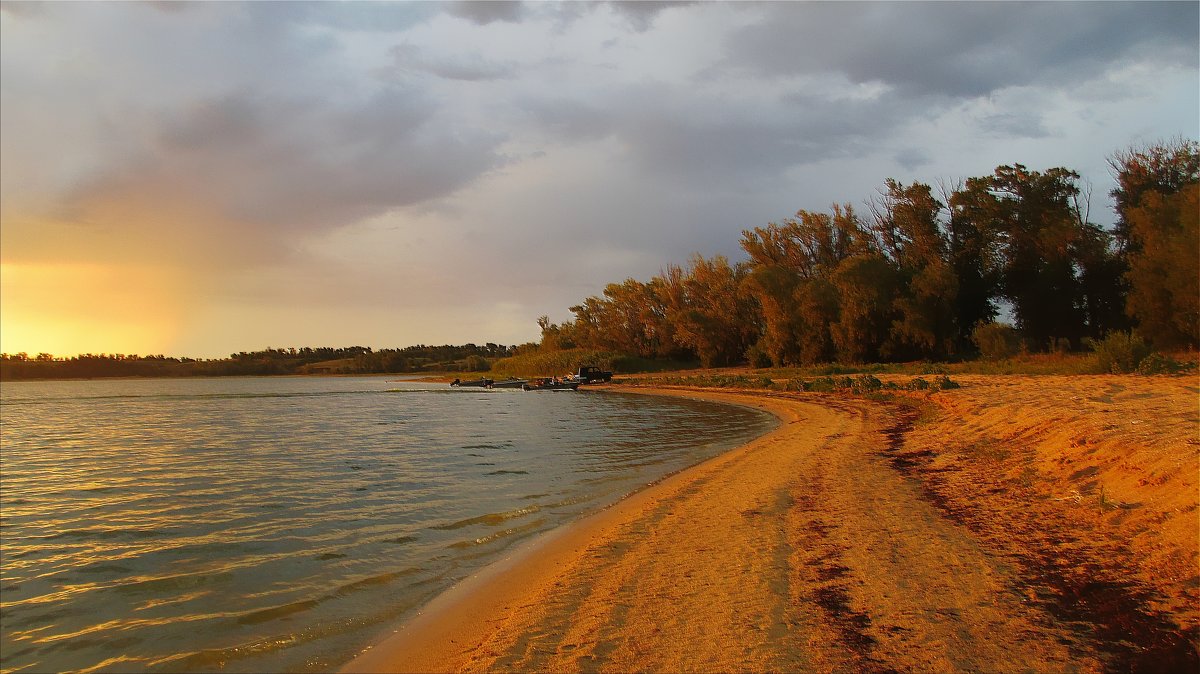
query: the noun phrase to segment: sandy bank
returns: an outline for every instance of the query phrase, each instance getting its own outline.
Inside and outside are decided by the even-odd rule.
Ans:
[[[556,532],[438,598],[398,632],[348,665],[345,671],[579,670],[994,671],[1086,671],[1154,665],[1195,667],[1195,598],[1196,550],[1196,397],[1192,382],[1125,378],[1074,380],[981,378],[959,391],[938,393],[915,410],[856,399],[806,395],[759,395],[693,390],[667,392],[759,407],[783,420],[776,431],[635,494],[607,510]],[[1123,425],[1152,412],[1160,429],[1145,438]],[[1174,565],[1172,578],[1151,577],[1145,561]],[[1108,412],[1086,409],[1085,398],[1113,408]]]

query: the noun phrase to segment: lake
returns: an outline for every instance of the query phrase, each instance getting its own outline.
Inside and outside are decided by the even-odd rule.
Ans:
[[[3,383],[0,392],[0,665],[2,671],[325,671],[336,668],[433,597],[502,555],[516,543],[580,517],[668,474],[727,450],[775,427],[775,418],[748,408],[607,391],[539,392],[450,388],[443,384],[367,377],[280,377]]]

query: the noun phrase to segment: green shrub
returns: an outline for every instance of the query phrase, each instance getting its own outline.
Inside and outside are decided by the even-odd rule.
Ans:
[[[784,390],[792,392],[803,392],[810,389],[807,388],[808,384],[801,377],[792,377],[787,380]]]
[[[1124,374],[1137,371],[1139,365],[1151,352],[1150,348],[1140,337],[1129,332],[1121,332],[1115,331],[1110,333],[1102,340],[1089,340],[1088,345],[1093,349],[1094,371],[1100,373]]]
[[[961,385],[951,380],[948,375],[944,374],[934,380],[933,387],[937,390],[949,390],[961,388]]]
[[[1017,331],[1010,325],[996,322],[986,323],[981,322],[973,329],[971,338],[985,360],[1003,360],[1015,356],[1020,350],[1020,340]]]
[[[863,374],[856,378],[851,385],[851,389],[856,393],[867,393],[881,390],[883,387],[882,381],[870,374]]]
[[[1144,375],[1177,374],[1189,371],[1196,367],[1196,363],[1183,363],[1172,358],[1156,352],[1152,352],[1141,360],[1137,368],[1137,373]]]
[[[815,392],[832,392],[837,389],[833,378],[826,376],[817,378],[805,384],[805,390]]]
[[[913,391],[922,391],[930,389],[930,384],[925,379],[917,377],[911,380],[907,386],[907,389]]]

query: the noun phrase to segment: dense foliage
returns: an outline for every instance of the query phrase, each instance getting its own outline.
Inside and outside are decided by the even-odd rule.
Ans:
[[[559,326],[542,317],[542,351],[577,348],[622,352],[646,358],[698,359],[705,367],[743,363],[781,367],[834,361],[855,363],[972,357],[1004,358],[1018,352],[1076,351],[1113,332],[1134,329],[1139,337],[1159,348],[1200,347],[1200,284],[1197,193],[1200,145],[1182,140],[1118,153],[1110,161],[1119,186],[1112,194],[1119,222],[1111,233],[1088,220],[1089,198],[1078,174],[1062,167],[1037,172],[1019,164],[998,167],[993,174],[939,187],[888,180],[862,215],[849,204],[835,204],[828,213],[800,210],[794,218],[742,231],[741,246],[748,259],[735,265],[725,258],[694,256],[685,267],[671,266],[647,282],[628,279],[570,308],[575,318]],[[1016,325],[994,324],[1004,307]]]
[[[471,344],[460,346],[432,346],[420,345],[397,349],[374,350],[368,347],[265,349],[261,351],[236,353],[225,359],[198,359],[113,354],[87,354],[66,358],[58,358],[46,353],[31,357],[24,353],[0,355],[0,380],[146,376],[223,376],[246,375],[409,373],[461,371],[487,371],[494,360],[512,355],[513,348],[490,343],[483,346]]]

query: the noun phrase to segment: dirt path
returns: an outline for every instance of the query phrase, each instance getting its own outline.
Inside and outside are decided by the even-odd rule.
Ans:
[[[348,671],[768,671],[1101,671],[1103,656],[1023,592],[1022,570],[1009,556],[996,554],[930,500],[920,480],[897,469],[890,456],[907,425],[883,405],[854,399],[823,398],[820,402],[694,390],[686,394],[769,409],[784,421],[777,432],[653,486],[446,598],[391,639],[352,663]]]

